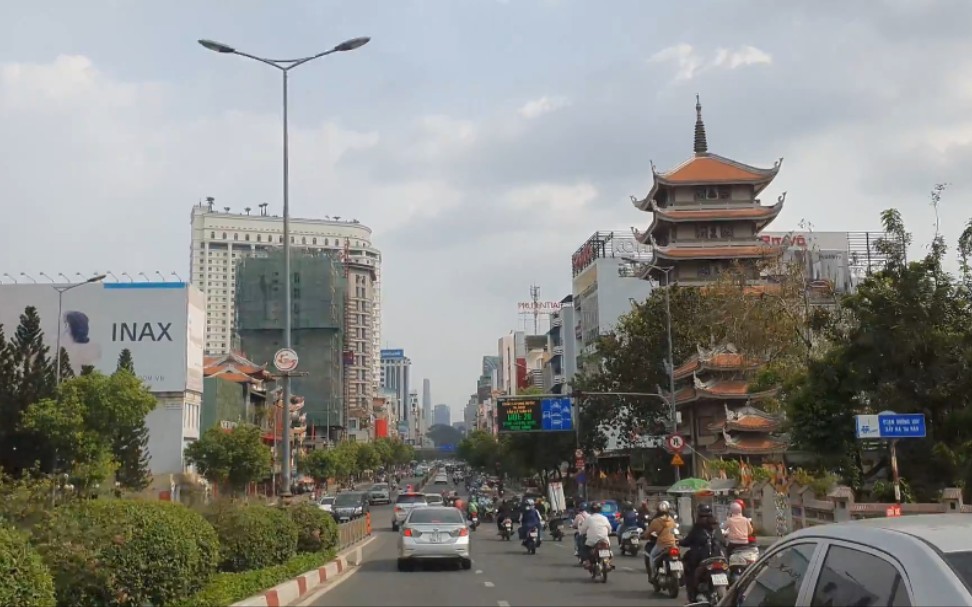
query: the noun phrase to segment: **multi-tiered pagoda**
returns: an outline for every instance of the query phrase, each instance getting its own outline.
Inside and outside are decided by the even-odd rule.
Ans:
[[[638,209],[653,212],[653,221],[646,232],[634,231],[638,241],[654,247],[653,261],[645,266],[643,278],[657,279],[669,269],[671,282],[689,286],[709,283],[734,262],[739,263],[752,282],[761,282],[759,266],[761,260],[780,256],[781,246],[763,243],[757,236],[782,210],[785,194],[773,206],[763,206],[757,197],[773,180],[781,167],[782,157],[769,169],[753,167],[709,152],[701,106],[697,96],[694,156],[668,172],[658,173],[652,163],[653,185],[643,200],[631,199]]]
[[[783,420],[779,417],[761,410],[758,405],[775,397],[779,388],[757,391],[748,389],[754,374],[763,366],[762,362],[751,359],[739,353],[733,345],[728,345],[699,352],[674,370],[676,385],[676,405],[683,415],[679,430],[704,458],[721,457],[741,458],[758,465],[766,461],[778,461],[788,445],[786,438],[779,434]]]

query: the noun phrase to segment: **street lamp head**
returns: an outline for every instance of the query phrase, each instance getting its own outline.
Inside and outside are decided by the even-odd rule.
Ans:
[[[235,53],[235,48],[225,44],[216,41],[204,39],[200,39],[197,43],[208,49],[220,53]]]
[[[333,51],[341,52],[354,50],[363,46],[370,41],[370,37],[356,37],[343,42],[334,47]]]
[[[85,281],[85,282],[90,283],[99,282],[105,279],[108,276],[105,274],[101,274],[90,278]]]

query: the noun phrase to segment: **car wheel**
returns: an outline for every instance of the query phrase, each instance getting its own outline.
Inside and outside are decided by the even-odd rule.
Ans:
[[[398,559],[397,563],[397,567],[398,571],[403,572],[409,571],[411,569],[410,564],[407,560],[403,559]]]
[[[462,559],[461,562],[461,568],[464,570],[470,570],[472,566],[472,561],[468,559]]]

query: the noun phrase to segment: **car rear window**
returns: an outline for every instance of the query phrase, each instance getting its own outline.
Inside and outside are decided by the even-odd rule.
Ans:
[[[363,495],[362,493],[347,493],[337,496],[335,499],[334,506],[343,506],[360,505],[362,501]]]
[[[463,516],[456,510],[451,508],[420,508],[412,511],[408,519],[409,523],[418,524],[464,524]]]
[[[945,553],[945,559],[952,569],[968,588],[972,590],[972,551],[963,551],[959,552]]]
[[[602,511],[605,512],[613,512],[617,510],[617,505],[613,503],[607,502],[602,504]]]
[[[403,503],[408,504],[423,503],[427,503],[427,499],[424,495],[408,494],[399,494],[396,500],[396,503],[401,504]]]

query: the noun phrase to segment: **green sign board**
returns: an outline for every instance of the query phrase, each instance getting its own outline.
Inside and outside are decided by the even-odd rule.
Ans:
[[[573,431],[572,404],[569,397],[523,397],[499,400],[497,404],[498,432],[505,433]]]

